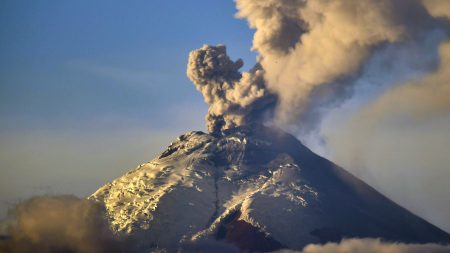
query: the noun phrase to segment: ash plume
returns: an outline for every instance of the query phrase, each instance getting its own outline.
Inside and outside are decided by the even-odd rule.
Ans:
[[[241,61],[232,62],[226,55],[224,47],[205,46],[191,54],[188,75],[202,93],[210,106],[207,118],[209,130],[213,132],[250,123],[274,124],[296,135],[315,151],[345,167],[406,207],[450,231],[448,217],[449,201],[442,201],[448,194],[447,182],[450,178],[448,171],[449,123],[449,103],[448,48],[450,29],[450,1],[443,0],[274,0],[236,0],[237,17],[247,20],[250,27],[255,30],[252,49],[259,54],[255,69],[242,75],[237,71],[242,65]],[[206,51],[214,51],[210,56],[206,57]],[[382,164],[379,157],[386,157]]]
[[[247,19],[251,27],[256,29],[253,44],[253,49],[260,53],[260,63],[265,72],[265,78],[268,89],[279,95],[279,105],[277,109],[277,121],[284,123],[294,123],[307,110],[313,99],[312,93],[316,90],[328,86],[332,89],[331,93],[337,96],[342,96],[341,91],[347,87],[348,81],[333,86],[329,86],[345,78],[357,76],[360,69],[375,52],[386,45],[411,40],[418,34],[433,28],[433,20],[419,1],[391,0],[367,0],[357,1],[339,0],[331,1],[327,0],[311,1],[265,1],[237,0],[238,16]]]
[[[243,65],[243,60],[232,61],[226,53],[226,47],[223,45],[214,46],[204,45],[203,47],[190,53],[187,74],[199,91],[203,94],[205,101],[209,106],[208,116],[206,117],[208,130],[213,133],[221,130],[243,125],[250,124],[258,118],[263,116],[258,114],[266,108],[272,107],[275,100],[275,96],[265,88],[263,77],[264,71],[257,65],[248,72],[241,73],[239,70]]]
[[[395,66],[388,69],[373,68],[378,75],[362,76],[358,82],[367,84],[362,87],[370,92],[358,92],[346,103],[330,112],[319,127],[319,136],[324,139],[327,156],[337,163],[347,168],[353,173],[408,209],[450,232],[450,222],[447,215],[450,205],[448,198],[450,174],[448,169],[450,162],[448,151],[450,144],[450,71],[450,42],[449,37],[450,25],[450,1],[424,0],[424,5],[436,23],[437,28],[425,34],[425,38],[433,43],[416,43],[419,49],[413,47],[407,50],[407,55],[398,54],[400,45],[396,45],[397,50],[383,59],[384,65]],[[409,66],[405,74],[397,73],[399,63]],[[375,87],[367,88],[368,84],[375,82],[386,83],[382,89]],[[404,75],[403,78],[386,81],[384,77]]]
[[[255,30],[252,49],[259,54],[255,68],[248,72],[240,73],[239,69],[243,64],[242,60],[232,61],[227,57],[225,46],[204,46],[190,54],[187,74],[202,93],[209,107],[207,119],[208,129],[212,132],[254,122],[273,122],[283,127],[294,125],[298,128],[308,125],[307,116],[313,114],[320,118],[324,108],[338,104],[352,96],[354,82],[369,59],[388,46],[414,42],[426,33],[441,28],[439,19],[430,14],[430,6],[437,11],[441,11],[435,7],[439,1],[431,0],[363,0],[359,1],[339,0],[294,0],[286,1],[270,0],[266,1],[246,0],[236,0],[237,17],[247,19],[249,26]]]

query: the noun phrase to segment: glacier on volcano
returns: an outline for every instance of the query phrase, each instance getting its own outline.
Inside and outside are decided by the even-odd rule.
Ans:
[[[105,206],[111,226],[116,233],[136,238],[139,243],[139,249],[152,250],[161,249],[167,252],[178,252],[183,244],[204,240],[212,240],[232,244],[242,250],[263,252],[281,249],[301,249],[311,243],[338,242],[345,238],[380,238],[386,241],[413,243],[438,243],[450,241],[450,236],[446,233],[391,201],[363,182],[336,165],[312,152],[293,136],[277,129],[260,126],[247,126],[225,130],[219,135],[194,131],[180,136],[158,157],[142,165],[100,188],[88,198]]]

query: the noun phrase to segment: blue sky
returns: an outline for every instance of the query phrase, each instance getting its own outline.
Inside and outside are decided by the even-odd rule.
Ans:
[[[203,119],[207,109],[201,96],[187,78],[185,73],[189,51],[207,44],[226,44],[232,58],[244,58],[246,70],[254,64],[256,55],[250,51],[253,33],[247,26],[246,21],[234,19],[235,10],[234,1],[161,1],[27,1],[7,0],[0,2],[0,100],[0,216],[4,215],[6,208],[15,202],[35,194],[56,193],[72,193],[83,196],[92,192],[99,186],[141,163],[151,159],[181,133],[191,130],[205,130]]]
[[[1,65],[1,116],[7,123],[2,126],[16,129],[18,125],[32,127],[59,127],[81,122],[87,124],[112,115],[140,121],[144,118],[159,118],[158,122],[163,123],[166,109],[184,103],[205,109],[199,96],[186,77],[185,70],[189,51],[205,43],[214,44],[223,43],[228,45],[231,56],[238,55],[248,62],[254,62],[255,55],[250,52],[252,34],[247,27],[245,21],[233,19],[235,9],[232,1],[222,1],[218,4],[210,1],[199,1],[193,4],[188,1],[136,1],[130,4],[120,1],[2,1],[0,17],[0,32],[3,38],[0,42],[2,52]]]

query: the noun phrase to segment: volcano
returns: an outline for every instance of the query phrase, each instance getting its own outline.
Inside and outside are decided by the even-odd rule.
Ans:
[[[149,251],[157,249],[172,252],[180,251],[180,245],[205,239],[229,243],[244,251],[266,252],[281,249],[301,249],[309,243],[337,242],[344,238],[380,238],[385,241],[416,243],[450,243],[450,235],[398,205],[340,167],[312,152],[293,136],[278,129],[259,126],[247,126],[229,129],[217,134],[210,134],[194,131],[180,136],[158,157],[142,165],[100,188],[89,198],[105,206],[110,224],[114,231],[137,239],[140,243],[139,248]]]

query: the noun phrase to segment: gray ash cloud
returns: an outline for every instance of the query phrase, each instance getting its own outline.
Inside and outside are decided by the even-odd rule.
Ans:
[[[248,72],[240,72],[239,70],[244,64],[241,58],[235,61],[231,60],[227,54],[225,45],[221,45],[215,46],[205,45],[201,48],[190,52],[187,74],[199,91],[203,94],[205,101],[209,106],[208,114],[206,117],[208,130],[212,133],[242,125],[248,125],[264,117],[264,113],[274,107],[276,96],[265,87],[264,78],[263,79],[264,72],[258,64]]]
[[[426,34],[438,30],[444,30],[441,10],[446,8],[446,1],[426,0],[362,0],[358,1],[338,0],[292,0],[288,1],[270,0],[265,1],[245,0],[235,0],[238,11],[236,16],[247,20],[250,28],[255,29],[252,49],[259,54],[256,66],[248,72],[238,72],[243,64],[242,60],[233,61],[229,58],[224,45],[212,46],[206,45],[190,53],[187,74],[201,93],[209,107],[207,118],[208,131],[212,132],[257,122],[262,123],[267,121],[282,126],[295,127],[310,126],[309,119],[313,114],[315,118],[313,124],[319,124],[321,115],[331,106],[335,106],[353,96],[352,92],[361,71],[371,58],[388,46],[415,43]]]

